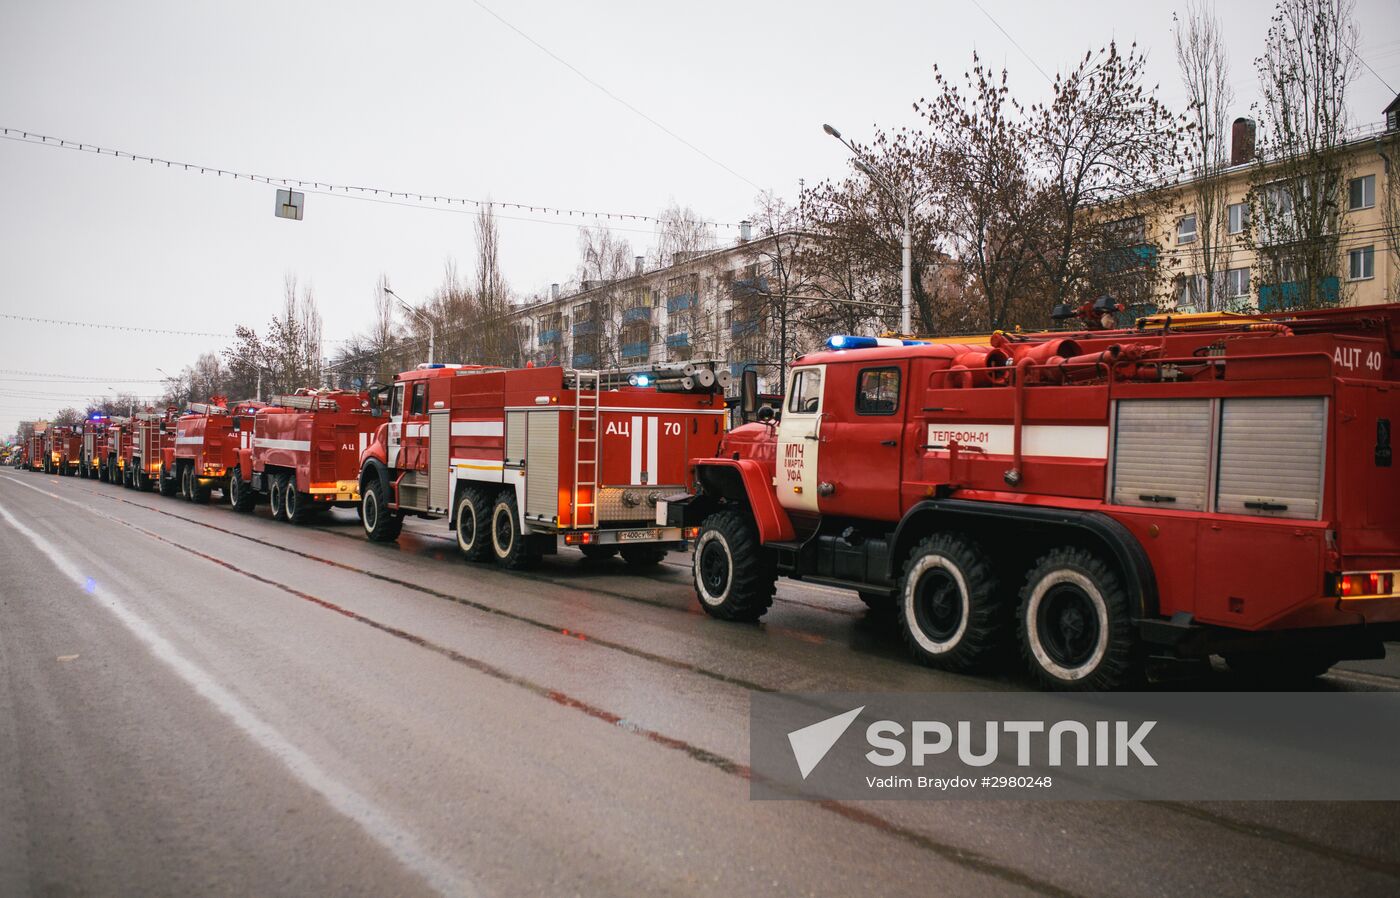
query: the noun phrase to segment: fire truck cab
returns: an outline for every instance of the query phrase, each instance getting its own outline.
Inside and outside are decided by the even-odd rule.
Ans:
[[[578,546],[589,559],[621,555],[630,565],[655,565],[687,539],[682,527],[658,523],[656,509],[662,496],[684,492],[688,459],[714,454],[725,428],[723,385],[729,378],[707,363],[644,371],[597,372],[550,367],[508,369],[429,364],[397,375],[389,390],[388,417],[361,458],[361,517],[368,537],[379,542],[396,539],[405,514],[448,520],[463,554],[470,560],[493,560],[507,568],[521,568],[563,546]]]
[[[1383,641],[1400,636],[1400,469],[1393,464],[1392,427],[1400,417],[1400,305],[1280,315],[1144,319],[1128,330],[995,335],[984,346],[841,336],[792,364],[782,412],[732,430],[715,456],[695,461],[693,496],[665,504],[668,522],[701,526],[693,561],[695,590],[706,612],[728,620],[756,620],[769,608],[779,575],[849,588],[872,606],[893,605],[911,652],[925,663],[957,671],[985,667],[1014,643],[1040,683],[1059,689],[1112,689],[1138,681],[1150,656],[1202,659],[1217,653],[1245,674],[1282,678],[1316,676],[1341,659],[1383,655]]]

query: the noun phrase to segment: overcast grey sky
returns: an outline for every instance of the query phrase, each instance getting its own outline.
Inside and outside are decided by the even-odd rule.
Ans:
[[[757,184],[792,198],[799,178],[817,180],[842,172],[845,150],[820,132],[825,120],[853,136],[911,121],[910,101],[931,91],[933,63],[960,72],[974,50],[1011,72],[1013,90],[1027,103],[1045,97],[1049,86],[1018,48],[971,2],[563,2],[486,0],[487,8],[734,171],[715,164],[602,93],[471,1],[426,3],[119,3],[0,0],[0,126],[247,172],[527,204],[649,214],[675,200],[719,221],[738,221],[752,208]],[[304,222],[276,219],[272,187],[0,139],[0,312],[224,334],[241,322],[261,328],[279,306],[284,275],[291,272],[315,288],[330,340],[365,327],[381,271],[405,298],[419,299],[437,285],[449,257],[470,273],[472,217],[309,194]],[[224,340],[100,331],[0,319],[0,436],[27,420],[111,388],[157,394],[159,383],[79,383],[14,371],[158,380]],[[1163,100],[1182,106],[1171,43],[1172,4],[980,2],[1038,65],[1052,74],[1111,38],[1145,47]],[[501,221],[503,270],[515,290],[526,293],[568,278],[575,266],[577,218]],[[1262,50],[1270,2],[1220,3],[1242,113],[1258,93],[1251,60]],[[1360,52],[1390,83],[1400,87],[1400,2],[1359,0]],[[1364,69],[1351,96],[1354,121],[1375,121],[1393,94]],[[626,234],[641,253],[652,238],[647,226],[628,223],[642,232]]]

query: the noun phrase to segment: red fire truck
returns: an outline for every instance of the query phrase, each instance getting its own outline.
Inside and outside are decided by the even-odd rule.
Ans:
[[[57,425],[49,428],[47,432],[48,463],[50,473],[55,473],[61,476],[69,476],[78,473],[81,457],[81,446],[82,440],[80,428],[70,425]]]
[[[162,477],[166,452],[173,444],[177,411],[172,408],[162,412],[149,411],[136,413],[122,428],[119,463],[122,471],[122,482],[124,486],[144,491],[160,486],[162,494],[173,495],[172,479]]]
[[[264,403],[249,401],[237,403],[231,409],[223,397],[215,397],[206,403],[191,403],[186,413],[177,419],[175,437],[165,459],[165,467],[178,495],[190,501],[204,503],[209,501],[213,489],[218,487],[232,504],[233,491],[231,480],[239,466],[239,451],[244,442],[242,424],[252,422],[256,409],[264,407]],[[246,432],[251,435],[251,426]]]
[[[588,557],[621,556],[632,565],[653,565],[686,539],[681,527],[657,526],[655,509],[659,497],[684,489],[687,460],[713,454],[723,433],[726,414],[720,374],[707,365],[693,364],[688,375],[683,369],[605,373],[549,367],[510,369],[425,364],[395,377],[388,417],[361,458],[361,516],[367,536],[376,542],[397,539],[405,514],[448,520],[463,554],[471,560],[493,559],[507,568],[520,568],[566,544],[580,547]]]
[[[331,507],[354,507],[360,502],[357,478],[359,455],[378,423],[369,406],[367,392],[329,391],[305,392],[274,397],[271,405],[255,410],[250,438],[240,435],[240,463],[237,479],[231,486],[231,503],[237,510],[248,511],[265,496],[275,519],[304,524],[321,511]],[[248,435],[247,427],[240,425],[238,433]]]
[[[81,440],[81,454],[79,468],[80,477],[106,480],[106,469],[108,417],[104,414],[97,413],[92,415],[80,426]]]
[[[107,471],[106,481],[110,483],[125,484],[126,459],[129,455],[129,446],[134,426],[130,416],[109,416],[107,426],[105,448],[106,452],[104,464]]]
[[[985,664],[1014,642],[1040,683],[1061,689],[1109,689],[1132,683],[1152,657],[1203,659],[1215,653],[1246,675],[1299,678],[1319,675],[1339,660],[1383,655],[1383,640],[1400,637],[1400,469],[1393,462],[1392,427],[1400,418],[1400,305],[1257,316],[1152,317],[1127,330],[995,336],[983,347],[841,336],[793,363],[782,413],[731,431],[718,454],[695,462],[696,495],[665,505],[668,523],[702,526],[694,555],[694,584],[703,608],[720,619],[757,620],[771,604],[778,575],[850,588],[871,604],[893,603],[912,654],[931,665],[960,670]]]
[[[48,462],[47,439],[46,431],[49,425],[45,422],[36,422],[28,440],[27,451],[27,465],[30,471],[46,471]]]

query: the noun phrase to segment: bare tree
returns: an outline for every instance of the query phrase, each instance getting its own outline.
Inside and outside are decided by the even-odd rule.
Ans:
[[[1229,79],[1229,63],[1223,31],[1212,9],[1207,8],[1202,0],[1188,0],[1184,13],[1185,22],[1174,15],[1174,35],[1177,63],[1188,102],[1188,132],[1185,141],[1191,188],[1187,193],[1194,203],[1192,214],[1196,215],[1198,251],[1193,252],[1191,284],[1204,286],[1204,296],[1194,297],[1196,307],[1216,310],[1224,293],[1224,269],[1228,263],[1227,181],[1222,172],[1229,166],[1227,130],[1234,92]]]
[[[613,284],[631,275],[633,263],[631,243],[604,226],[580,228],[578,278],[582,286],[594,292],[586,308],[584,321],[575,320],[574,352],[592,359],[590,366],[613,367],[620,365],[624,326],[623,311],[631,296],[623,294]]]
[[[810,237],[804,232],[800,211],[769,190],[761,194],[751,219],[758,231],[752,244],[755,261],[753,276],[730,284],[731,343],[734,361],[751,362],[759,366],[759,373],[781,392],[785,386],[786,364],[796,353],[812,348],[816,334],[808,321],[807,311],[817,300],[818,283],[815,274],[808,265]]]
[[[471,316],[471,331],[476,337],[475,355],[484,364],[513,366],[521,364],[523,355],[523,342],[513,320],[510,291],[500,269],[499,256],[500,239],[499,227],[492,208],[488,203],[477,216],[475,227],[477,258],[477,284]]]
[[[1261,306],[1319,307],[1340,302],[1342,247],[1347,224],[1343,212],[1347,188],[1346,93],[1359,68],[1354,50],[1358,37],[1352,18],[1352,0],[1279,0],[1268,32],[1264,54],[1256,60],[1262,94],[1260,152],[1251,181],[1252,240],[1260,261]]]
[[[851,142],[858,154],[896,193],[893,197],[852,164],[852,173],[839,181],[826,181],[801,189],[799,207],[806,229],[814,234],[810,264],[824,284],[819,291],[832,299],[830,306],[814,308],[812,314],[824,323],[854,325],[887,330],[897,327],[901,288],[904,203],[912,205],[912,295],[915,328],[925,333],[942,332],[939,309],[929,287],[937,282],[927,276],[947,259],[940,242],[943,230],[929,203],[938,196],[936,149],[927,133],[902,128],[894,133],[878,130],[869,145]]]
[[[964,303],[943,303],[943,324],[948,333],[1002,328],[1043,311],[1035,300],[1042,291],[1042,273],[1037,252],[1044,226],[1043,205],[1029,167],[1032,148],[1022,110],[1010,94],[1006,72],[994,73],[974,55],[971,72],[966,74],[966,96],[934,66],[938,92],[932,101],[922,99],[914,105],[930,127],[936,146],[938,200],[935,207],[951,251],[947,275],[966,273],[970,280]]]
[[[1106,49],[1088,52],[1072,71],[1055,79],[1051,102],[1031,108],[1031,130],[1044,205],[1043,235],[1037,242],[1046,300],[1056,305],[1090,299],[1107,285],[1102,275],[1119,290],[1136,284],[1142,297],[1150,296],[1157,269],[1144,265],[1138,279],[1125,282],[1122,271],[1110,271],[1103,261],[1115,247],[1107,243],[1098,210],[1111,209],[1114,217],[1155,217],[1165,203],[1164,192],[1156,190],[1176,164],[1181,124],[1144,84],[1146,58],[1133,46],[1124,54],[1111,42]]]
[[[653,267],[666,267],[705,251],[713,249],[716,245],[715,228],[689,206],[682,207],[677,202],[673,202],[657,216],[661,220],[657,241],[652,254]]]

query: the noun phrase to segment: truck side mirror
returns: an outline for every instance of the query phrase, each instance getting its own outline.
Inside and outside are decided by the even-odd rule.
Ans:
[[[776,417],[776,413],[774,409],[771,405],[764,405],[759,407],[756,413],[756,418],[759,423],[767,424],[773,421]]]
[[[741,376],[741,420],[745,423],[755,419],[755,415],[759,412],[757,394],[757,371],[752,368],[745,368]]]

